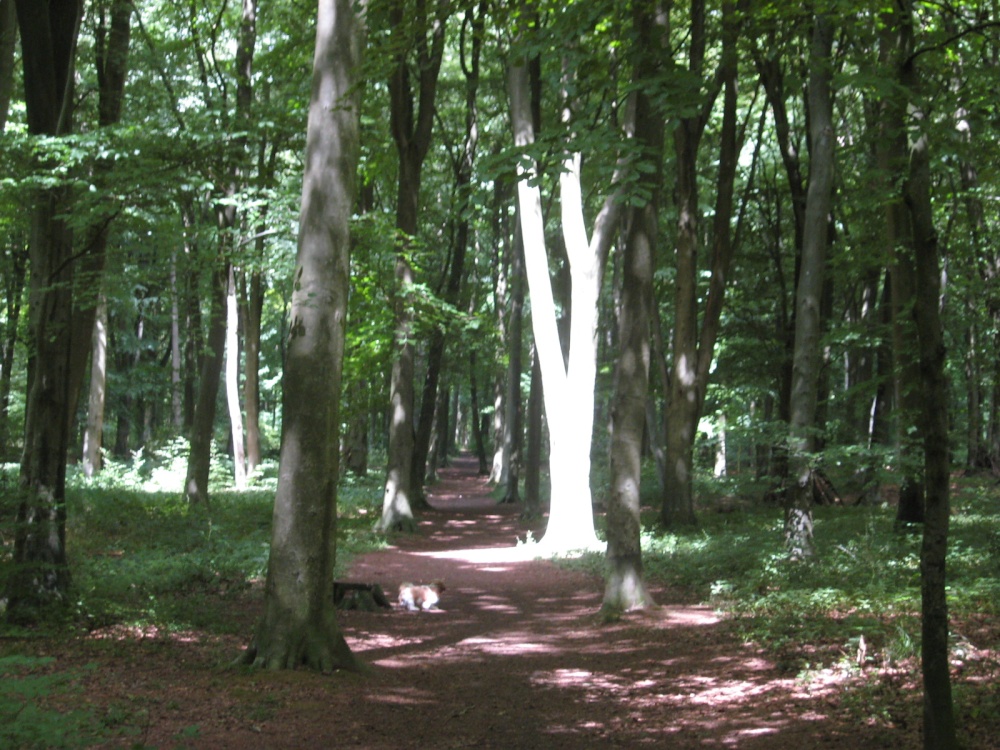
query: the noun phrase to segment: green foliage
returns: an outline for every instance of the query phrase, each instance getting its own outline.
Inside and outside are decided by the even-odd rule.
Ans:
[[[72,480],[67,497],[67,546],[72,552],[73,598],[77,620],[89,629],[116,624],[156,628],[162,632],[199,628],[225,633],[239,632],[245,624],[229,619],[230,599],[246,594],[254,581],[261,581],[267,572],[274,487],[238,491],[215,490],[210,509],[193,507],[174,492],[152,492],[126,475],[124,483],[116,485],[105,476],[100,483]],[[378,480],[374,476],[363,478],[346,477],[339,492],[338,569],[346,565],[352,554],[372,548],[381,543],[371,530],[381,492]]]
[[[81,671],[59,671],[54,668],[55,659],[48,657],[30,657],[18,655],[0,656],[0,746],[28,750],[34,748],[78,748],[96,744],[106,737],[107,732],[90,710],[59,711],[49,706],[53,699],[72,694],[79,694],[82,690],[77,682]]]

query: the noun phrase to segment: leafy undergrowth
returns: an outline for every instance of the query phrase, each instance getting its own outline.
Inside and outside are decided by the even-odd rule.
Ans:
[[[0,653],[0,747],[54,748],[91,746],[108,738],[140,734],[143,712],[120,706],[104,707],[103,713],[80,709],[80,679],[98,664],[105,649],[122,649],[122,638],[146,642],[186,633],[209,642],[229,639],[218,651],[233,658],[232,637],[247,637],[254,621],[245,615],[266,572],[275,482],[259,477],[254,488],[239,492],[215,486],[209,509],[191,508],[177,492],[151,491],[148,486],[165,467],[145,470],[113,468],[94,482],[74,477],[67,492],[67,539],[72,575],[71,601],[63,620],[28,629],[3,626]],[[338,571],[345,569],[352,556],[383,546],[385,540],[373,533],[374,513],[382,491],[378,478],[346,478],[339,491]],[[9,572],[13,533],[15,470],[7,466],[0,480],[8,491],[0,493],[0,592]],[[67,665],[43,654],[76,640],[76,652],[90,660]]]
[[[68,537],[74,584],[72,605],[65,621],[30,631],[7,629],[0,646],[0,747],[76,747],[134,736],[133,746],[142,746],[144,706],[125,702],[81,709],[80,684],[110,650],[135,649],[137,659],[170,636],[200,641],[207,670],[224,665],[252,628],[267,558],[274,482],[265,477],[247,492],[215,490],[210,510],[192,509],[174,493],[154,492],[133,482],[73,482],[68,499]],[[647,580],[673,602],[710,603],[727,614],[744,640],[763,648],[782,669],[805,685],[837,684],[841,702],[863,722],[899,726],[919,715],[919,535],[896,533],[890,506],[817,507],[815,529],[818,555],[806,563],[789,563],[783,553],[780,509],[736,502],[716,510],[706,502],[698,527],[665,534],[649,511],[643,536]],[[972,735],[987,717],[1000,716],[1000,497],[993,481],[961,477],[954,487],[949,569],[954,695],[959,726]],[[351,556],[380,547],[385,541],[372,532],[381,493],[378,478],[346,481],[340,488],[339,567],[344,570]],[[603,572],[603,557],[593,555],[565,563]],[[9,561],[10,528],[0,528],[4,562]],[[10,519],[9,492],[3,495],[1,519]],[[182,730],[196,736],[197,726]]]
[[[665,533],[654,510],[644,511],[643,562],[647,581],[686,601],[710,603],[734,621],[745,641],[762,647],[790,673],[807,682],[833,679],[851,685],[844,698],[864,721],[896,722],[903,695],[920,694],[920,533],[901,533],[894,528],[894,508],[887,504],[814,508],[816,556],[805,562],[790,561],[784,549],[781,508],[734,500],[730,495],[725,502],[705,502],[697,527]],[[1000,708],[1000,494],[993,477],[957,477],[952,489],[952,512],[947,573],[955,705],[960,726],[975,726],[978,717],[996,715]],[[593,554],[564,564],[584,567],[596,573],[604,569],[602,556]]]

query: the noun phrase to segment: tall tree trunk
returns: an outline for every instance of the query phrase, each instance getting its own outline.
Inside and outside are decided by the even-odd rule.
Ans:
[[[892,187],[894,176],[905,174],[910,157],[907,142],[905,116],[907,102],[898,95],[889,95],[882,104],[880,137],[877,148],[878,167],[887,180],[886,223],[886,243],[889,252],[892,312],[892,333],[897,432],[897,466],[901,477],[895,524],[900,528],[924,522],[924,488],[919,456],[919,446],[915,438],[922,402],[917,354],[918,336],[912,314],[916,285],[916,272],[913,255],[913,229],[910,216],[903,197]],[[880,61],[898,81],[901,67],[913,51],[912,30],[907,23],[893,21],[885,25],[880,42]]]
[[[244,367],[243,402],[246,419],[246,464],[248,476],[252,475],[261,462],[262,455],[260,423],[260,389],[259,385],[260,347],[264,293],[264,285],[262,273],[257,270],[249,272],[250,281],[249,287],[242,296],[244,300],[242,317],[244,333]],[[263,237],[258,242],[258,258],[263,257]]]
[[[948,405],[949,397],[945,373],[945,347],[939,309],[941,305],[941,279],[937,233],[933,221],[929,145],[925,115],[915,103],[921,101],[920,81],[915,55],[904,57],[899,72],[899,82],[911,99],[910,116],[909,170],[903,183],[903,198],[911,220],[915,268],[915,295],[912,313],[915,321],[919,346],[919,380],[914,385],[923,398],[919,427],[923,443],[925,496],[921,558],[922,628],[921,649],[923,680],[924,749],[929,750],[951,750],[958,747],[950,679],[946,563],[950,514],[950,458]],[[911,1],[900,3],[897,19],[900,29],[907,38],[913,39],[913,11]]]
[[[620,188],[607,197],[594,223],[593,237],[588,240],[583,211],[579,153],[565,155],[559,182],[562,232],[572,277],[570,342],[568,363],[563,359],[546,249],[540,189],[537,183],[537,165],[527,167],[524,158],[517,163],[518,214],[524,244],[526,277],[532,304],[532,327],[541,368],[549,430],[551,497],[549,520],[542,544],[552,551],[600,547],[594,527],[590,475],[596,370],[598,297],[602,266],[620,213]],[[522,59],[513,59],[508,68],[511,117],[515,146],[521,149],[535,141],[527,61]],[[620,171],[611,182],[620,185]]]
[[[792,387],[790,402],[789,447],[790,467],[795,483],[785,495],[785,539],[790,555],[797,560],[814,555],[812,510],[813,486],[812,453],[815,449],[817,401],[820,377],[822,304],[834,170],[834,139],[830,82],[832,74],[830,64],[834,29],[828,17],[818,13],[813,20],[808,87],[808,103],[811,158],[807,193],[801,262],[796,294],[795,338]]]
[[[507,465],[505,491],[501,502],[507,504],[520,503],[520,484],[522,433],[522,421],[521,382],[524,312],[524,245],[522,232],[519,226],[514,232],[509,269],[510,293],[510,309],[507,328],[508,338],[506,389],[503,401],[505,409],[502,438]]]
[[[13,237],[4,252],[9,256],[4,261],[3,292],[5,296],[5,322],[0,360],[0,461],[12,461],[10,436],[12,432],[9,415],[10,397],[14,362],[27,269],[28,251],[20,237]]]
[[[413,487],[412,466],[414,450],[414,369],[413,320],[406,301],[415,280],[409,258],[411,238],[417,236],[421,169],[431,143],[435,96],[444,46],[447,3],[439,0],[435,19],[427,19],[427,0],[417,0],[413,18],[404,18],[404,5],[396,4],[390,11],[391,34],[397,51],[396,64],[389,81],[390,101],[390,126],[399,157],[396,225],[399,233],[395,272],[395,352],[390,385],[390,413],[386,481],[384,487],[382,515],[378,525],[382,531],[415,529],[413,505],[418,499],[420,487]],[[419,107],[415,107],[411,85],[408,52],[411,47],[417,51]]]
[[[239,317],[237,300],[235,271],[230,264],[228,276],[226,306],[225,387],[230,420],[233,451],[234,473],[235,487],[242,490],[246,486],[247,472],[242,413],[240,402],[239,371],[240,352],[239,339]]]
[[[225,353],[227,322],[227,294],[230,265],[216,258],[210,286],[210,309],[206,350],[203,355],[190,438],[190,449],[183,495],[191,505],[207,504],[209,500],[208,484],[210,472],[217,399]]]
[[[306,666],[320,671],[359,667],[336,623],[332,591],[332,573],[336,556],[337,487],[339,471],[339,414],[349,279],[350,219],[354,206],[355,179],[359,153],[359,108],[357,80],[362,49],[362,9],[352,0],[320,0],[308,127],[299,239],[285,377],[280,479],[275,500],[271,548],[265,592],[265,611],[243,661],[271,670]]]
[[[737,42],[740,19],[734,2],[726,2],[723,7],[723,52],[718,77],[724,88],[724,101],[716,203],[713,227],[709,291],[699,333],[698,294],[698,222],[697,153],[715,95],[710,93],[698,115],[683,119],[676,129],[674,142],[677,159],[677,199],[679,211],[677,243],[677,275],[672,367],[667,408],[666,468],[661,519],[667,525],[696,523],[692,488],[694,439],[706,393],[733,251],[731,228],[735,175],[742,138],[737,121]],[[699,75],[703,65],[705,40],[703,0],[692,0],[693,26],[689,70]]]
[[[524,464],[524,516],[529,519],[538,517],[542,514],[541,491],[542,422],[543,406],[542,381],[539,360],[533,348],[531,358],[531,368],[530,389],[526,413],[526,448]]]
[[[653,97],[640,86],[658,76],[664,53],[663,42],[669,35],[668,11],[661,2],[650,8],[633,6],[634,28],[638,37],[634,78],[637,88],[635,95],[634,135],[646,167],[641,173],[637,187],[649,197],[645,204],[630,208],[627,223],[628,229],[621,268],[621,289],[618,334],[619,349],[612,404],[611,471],[611,494],[607,509],[607,549],[608,571],[602,608],[608,614],[646,607],[653,602],[644,582],[641,549],[640,495],[642,450],[647,402],[650,358],[650,326],[653,292],[659,196],[661,186],[665,120]]]
[[[91,354],[90,342],[92,337],[104,271],[111,224],[120,209],[112,198],[108,198],[92,220],[84,233],[85,243],[74,273],[77,288],[74,292],[73,337],[74,344],[70,357],[71,379],[70,404],[74,412],[79,401],[88,359]],[[128,70],[128,56],[131,33],[131,18],[133,7],[131,0],[114,0],[111,5],[110,20],[105,19],[104,9],[100,9],[95,41],[96,67],[98,82],[98,125],[103,128],[115,125],[120,121],[124,97],[124,88]],[[94,168],[93,181],[110,195],[114,191],[108,188],[114,163],[99,159]]]
[[[470,355],[470,399],[473,418],[474,442],[475,450],[478,461],[478,473],[482,476],[488,475],[489,469],[486,453],[485,436],[488,422],[480,416],[480,410],[477,370],[477,357],[474,350]]]
[[[90,386],[88,405],[88,414],[83,449],[83,471],[86,476],[92,477],[101,470],[102,463],[101,451],[103,434],[107,376],[106,366],[107,362],[107,332],[108,320],[106,299],[101,295],[95,318],[92,346]]]
[[[8,620],[30,622],[51,606],[64,604],[70,578],[65,548],[65,472],[72,410],[70,356],[72,343],[73,237],[65,217],[72,211],[67,187],[40,187],[32,194],[29,319],[31,349],[24,440],[12,572],[7,581]],[[81,14],[80,0],[40,3],[33,0],[16,0],[22,48],[28,128],[32,135],[62,136],[67,132],[72,114],[73,64]]]
[[[17,20],[15,4],[15,0],[0,0],[0,136],[4,132],[9,112],[9,106],[14,86],[14,58],[17,36]]]
[[[478,142],[478,122],[477,97],[486,3],[481,1],[478,11],[472,6],[467,8],[462,30],[463,43],[467,28],[471,30],[471,50],[466,61],[464,42],[461,46],[462,66],[466,81],[465,137],[462,150],[454,169],[455,191],[459,197],[460,207],[447,283],[444,292],[444,301],[452,305],[457,305],[464,275],[470,230],[469,212],[474,161]],[[413,491],[422,495],[422,487],[425,476],[432,422],[435,411],[437,389],[445,351],[445,332],[436,327],[431,335],[423,396],[415,435],[412,478]],[[478,431],[478,411],[472,428]]]

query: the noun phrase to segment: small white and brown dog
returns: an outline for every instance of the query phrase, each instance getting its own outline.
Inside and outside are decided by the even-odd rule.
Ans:
[[[401,584],[399,588],[398,605],[411,611],[425,611],[436,609],[440,599],[440,595],[446,588],[442,581],[438,580],[428,584],[415,584],[407,582]]]

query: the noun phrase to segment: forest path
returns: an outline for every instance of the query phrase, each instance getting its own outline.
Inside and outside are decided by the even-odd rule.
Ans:
[[[519,518],[520,507],[497,504],[474,459],[462,456],[440,472],[440,481],[427,489],[432,509],[420,515],[417,533],[397,536],[389,548],[356,558],[351,567],[350,580],[379,583],[393,600],[400,582],[444,580],[446,587],[438,613],[343,611],[340,622],[353,651],[374,670],[324,709],[339,726],[337,746],[365,748],[491,748],[688,747],[793,748],[837,747],[864,742],[897,747],[901,734],[853,724],[839,706],[834,686],[802,685],[738,639],[732,627],[706,606],[666,605],[607,626],[597,618],[604,589],[601,579],[526,557],[516,543],[531,531],[537,539],[545,524],[525,525]],[[304,729],[300,741],[286,734],[291,746],[317,739],[299,720],[289,730]],[[654,591],[665,603],[670,592]]]

